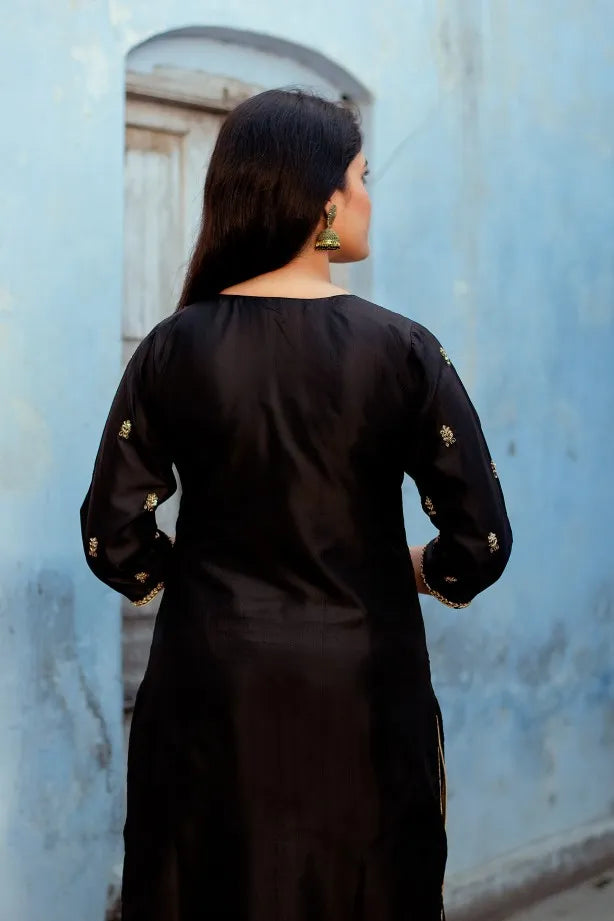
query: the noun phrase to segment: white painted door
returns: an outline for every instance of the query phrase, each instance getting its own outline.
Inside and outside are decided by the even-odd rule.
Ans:
[[[123,325],[124,359],[128,359],[143,336],[158,322],[173,311],[180,292],[186,267],[199,225],[205,173],[223,116],[199,110],[184,108],[170,104],[128,99],[126,114],[125,185],[125,204],[124,321]]]

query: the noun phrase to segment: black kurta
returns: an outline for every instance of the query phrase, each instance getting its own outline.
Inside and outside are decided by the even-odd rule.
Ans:
[[[300,299],[220,295],[208,302],[192,305],[159,324],[139,346],[123,377],[109,415],[82,515],[84,549],[94,574],[138,604],[150,599],[165,585],[147,670],[136,700],[130,741],[123,897],[123,921],[440,921],[446,852],[443,735],[438,705],[432,689],[424,629],[404,527],[400,486],[406,472],[416,481],[425,511],[440,531],[423,556],[424,578],[435,596],[459,608],[500,577],[510,553],[511,535],[500,485],[474,409],[443,348],[424,327],[353,295]],[[173,462],[180,475],[182,494],[175,545],[156,528],[155,507],[174,492]]]

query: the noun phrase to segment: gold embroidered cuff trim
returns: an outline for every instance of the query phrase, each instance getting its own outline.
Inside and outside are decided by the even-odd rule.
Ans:
[[[143,583],[144,583],[149,579],[150,575],[150,574],[144,571],[140,572],[135,573],[135,578],[138,582]]]
[[[130,420],[124,420],[122,423],[118,433],[119,437],[123,438],[127,440],[131,434],[132,424]]]
[[[90,537],[88,544],[88,553],[89,557],[93,558],[97,558],[98,543],[98,539],[95,537]]]
[[[436,590],[429,585],[425,577],[424,568],[424,564],[425,548],[422,553],[420,568],[421,577],[428,592],[434,597],[446,606],[456,609],[461,609],[469,606],[470,602],[463,603],[457,602],[453,602],[446,598]]]
[[[451,364],[451,361],[446,351],[443,347],[440,347],[440,352],[446,363],[449,365]]]
[[[430,497],[426,496],[424,500],[424,507],[428,515],[432,517],[436,515],[436,511],[433,503]]]
[[[157,586],[150,591],[145,597],[139,600],[131,602],[133,606],[143,606],[151,602],[164,587],[164,583],[160,582]]]
[[[487,537],[490,553],[493,553],[499,550],[499,545],[497,536],[494,532],[490,532]]]
[[[448,583],[455,583],[458,581],[456,577],[452,576],[444,576],[444,581]]]
[[[144,504],[144,510],[149,511],[153,511],[157,507],[158,503],[158,497],[155,491],[147,494]]]
[[[440,434],[444,443],[446,447],[449,447],[457,441],[452,430],[449,426],[445,425],[440,429]]]
[[[494,461],[491,461],[491,467],[493,475],[496,479],[499,479],[497,470],[496,465]]]

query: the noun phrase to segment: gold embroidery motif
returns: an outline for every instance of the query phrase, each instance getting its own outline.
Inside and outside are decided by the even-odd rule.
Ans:
[[[147,604],[153,600],[156,596],[164,587],[164,583],[162,581],[143,598],[137,601],[131,602],[133,606],[143,606]]]
[[[493,553],[499,550],[499,545],[497,537],[494,532],[490,532],[487,538],[490,552]]]
[[[445,361],[448,365],[451,365],[451,361],[446,351],[443,347],[440,347],[440,352]]]
[[[457,441],[452,430],[449,426],[445,425],[440,429],[440,434],[444,443],[446,447],[449,447]]]
[[[451,584],[451,583],[455,583],[458,581],[456,577],[452,576],[444,576],[444,581]]]
[[[142,583],[146,582],[149,578],[149,573],[143,571],[135,574],[135,578],[138,582]]]
[[[443,604],[452,608],[459,609],[465,608],[469,606],[470,602],[463,603],[450,601],[429,585],[425,577],[424,568],[424,558],[425,550],[423,550],[421,560],[420,571],[422,579],[426,588],[429,593]],[[435,538],[435,542],[439,539]]]
[[[90,537],[88,544],[88,555],[92,558],[97,558],[98,543],[98,539],[95,537]]]
[[[153,511],[157,507],[158,503],[158,497],[155,492],[151,492],[147,494],[144,505],[144,509],[147,511]]]
[[[430,497],[426,496],[424,500],[424,507],[428,515],[432,518],[436,513],[436,511],[433,503]]]
[[[493,474],[496,479],[498,479],[498,474],[495,462],[491,460],[491,467]]]
[[[130,420],[124,420],[121,425],[119,432],[119,437],[127,440],[131,434],[132,424]]]

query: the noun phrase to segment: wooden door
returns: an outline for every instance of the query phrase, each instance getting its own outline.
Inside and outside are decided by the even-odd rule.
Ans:
[[[188,259],[199,226],[205,173],[221,121],[220,115],[164,103],[128,100],[126,113],[124,267],[124,321],[123,326],[124,360],[128,359],[141,339],[154,325],[173,311],[179,295]]]

